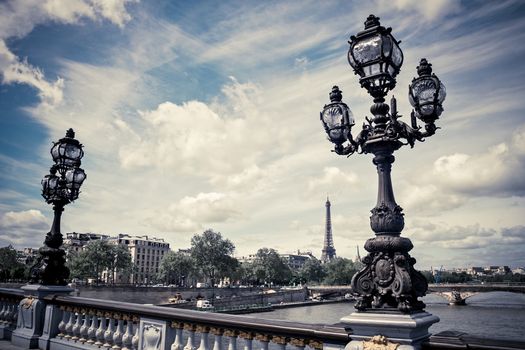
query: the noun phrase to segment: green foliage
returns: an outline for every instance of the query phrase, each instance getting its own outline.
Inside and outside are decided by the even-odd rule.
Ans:
[[[464,272],[459,273],[455,272],[450,272],[442,271],[440,277],[440,282],[443,283],[463,283],[468,282],[472,280],[472,276]]]
[[[212,230],[207,230],[200,235],[197,234],[192,237],[191,244],[191,256],[197,268],[202,275],[214,284],[216,280],[227,276],[233,272],[238,264],[237,260],[231,257],[235,248],[234,244],[229,240],[223,238],[221,234]]]
[[[187,280],[194,274],[194,263],[191,257],[185,254],[178,252],[173,252],[171,251],[166,254],[162,260],[159,268],[158,279],[162,281],[167,284],[173,284],[182,285]]]
[[[305,263],[301,270],[299,272],[298,276],[301,281],[307,281],[313,283],[320,283],[326,275],[326,271],[320,261],[316,259],[308,259]]]
[[[17,257],[17,253],[15,249],[10,245],[5,247],[0,248],[0,280],[5,281],[11,279],[27,279],[27,267],[23,264],[18,261]]]
[[[96,240],[88,243],[83,250],[77,253],[70,252],[69,256],[68,266],[70,270],[70,277],[82,279],[95,278],[97,282],[101,279],[103,270],[113,271],[117,273],[130,274],[132,271],[132,261],[130,253],[125,246],[111,244],[105,240]],[[109,282],[114,283],[111,279]],[[110,273],[111,277],[114,275]]]
[[[292,277],[292,273],[288,265],[285,263],[276,250],[267,248],[260,248],[257,253],[253,264],[254,276],[258,283],[263,282],[266,284],[288,284],[288,283]]]
[[[333,285],[349,285],[353,276],[357,271],[356,267],[352,261],[348,259],[339,257],[327,263],[323,266],[326,272],[326,276],[324,280],[324,284]]]

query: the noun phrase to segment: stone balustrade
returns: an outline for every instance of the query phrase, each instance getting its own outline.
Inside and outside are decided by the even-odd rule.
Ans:
[[[55,305],[55,311],[61,315],[56,334],[51,337],[49,342],[51,350],[64,349],[112,349],[116,350],[155,349],[186,350],[252,350],[285,349],[303,350],[307,347],[312,349],[335,348],[341,349],[350,341],[347,332],[341,327],[324,326],[260,319],[252,317],[228,315],[144,305],[67,296],[50,296],[43,298],[51,305]]]
[[[41,292],[31,295],[32,287],[23,291],[17,290],[0,289],[0,349],[4,339],[11,339],[12,344],[21,349],[38,348],[45,350],[63,350],[76,349],[91,350],[270,350],[331,350],[375,348],[383,350],[384,337],[378,335],[370,340],[356,341],[350,329],[343,324],[331,325],[312,324],[264,319],[260,317],[240,316],[170,308],[105,300],[75,297],[62,293]],[[431,337],[415,347],[388,343],[392,349],[441,349],[474,348],[515,350],[525,348],[525,342],[478,338],[457,332],[443,332]]]
[[[16,328],[18,316],[18,309],[20,301],[23,299],[23,294],[21,291],[2,289],[0,287],[0,339],[10,339],[12,331]]]
[[[24,321],[20,325],[19,335],[31,334],[32,340],[27,342],[27,347],[36,347],[37,341],[33,340],[38,337],[38,348],[53,350],[79,349],[146,350],[154,349],[171,350],[301,350],[342,349],[349,341],[349,336],[343,327],[307,324],[274,320],[267,320],[253,317],[221,314],[96,299],[75,297],[64,294],[48,294],[35,299],[31,296],[25,297],[17,291],[15,295],[10,295],[8,290],[3,290],[4,294],[0,294],[6,300],[5,319],[12,322],[17,304],[32,305],[34,300],[44,304],[39,306],[43,313],[41,322],[36,321],[39,316],[25,308],[20,315]],[[0,311],[0,319],[5,314]],[[41,329],[34,331],[40,325]],[[19,341],[16,345],[23,345]]]

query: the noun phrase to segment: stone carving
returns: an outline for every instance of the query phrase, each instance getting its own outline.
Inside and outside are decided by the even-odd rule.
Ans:
[[[143,328],[143,345],[141,350],[156,350],[160,349],[160,345],[162,333],[162,331],[160,327],[150,324],[145,324]]]
[[[377,335],[373,337],[368,341],[363,341],[363,350],[394,350],[398,349],[399,345],[399,344],[389,342],[387,338],[381,335]]]
[[[23,328],[32,329],[33,327],[33,315],[34,311],[33,308],[36,303],[35,304],[35,299],[33,297],[24,298],[21,302],[20,314],[20,318],[18,322],[17,328]]]
[[[384,203],[380,203],[382,204],[376,207],[371,210],[372,215],[370,218],[370,223],[372,230],[376,233],[397,233],[401,232],[404,227],[404,215],[402,212],[403,209],[398,205],[392,206],[388,206]]]

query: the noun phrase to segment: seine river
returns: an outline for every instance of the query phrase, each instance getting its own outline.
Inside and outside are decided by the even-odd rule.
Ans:
[[[490,292],[477,294],[467,300],[467,306],[451,306],[441,297],[434,295],[427,296],[423,299],[427,306],[426,311],[438,316],[441,320],[430,328],[431,333],[436,333],[447,330],[462,331],[469,334],[484,337],[522,340],[525,333],[525,295],[521,294],[502,292]],[[343,317],[354,311],[353,304],[331,304],[282,309],[260,314],[256,317],[294,321],[308,323],[323,323],[330,324],[337,323]]]

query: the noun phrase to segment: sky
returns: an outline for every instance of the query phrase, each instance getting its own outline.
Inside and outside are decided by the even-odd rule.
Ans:
[[[346,61],[349,37],[363,29],[366,17],[373,12],[399,41],[405,57],[394,92],[404,121],[409,120],[408,86],[422,57],[427,58],[448,90],[437,134],[414,147],[397,150],[392,175],[397,202],[404,208],[406,226],[402,235],[413,240],[417,269],[494,265],[525,266],[525,120],[521,111],[525,88],[525,3],[521,1],[395,0],[345,1],[259,1],[7,0],[0,3],[0,246],[40,247],[52,221],[52,209],[41,197],[40,181],[52,164],[49,148],[72,126],[86,153],[81,164],[87,175],[79,199],[65,208],[62,220],[62,232],[147,235],[165,239],[173,249],[188,248],[192,236],[210,227],[235,243],[237,256],[254,253],[261,247],[275,248],[281,253],[309,250],[319,258],[323,244],[326,196],[331,196],[334,245],[338,256],[353,258],[372,233],[368,219],[377,195],[377,178],[371,155],[338,156],[334,153],[318,118],[333,85],[338,85],[355,118],[354,135],[358,133],[372,102]]]

